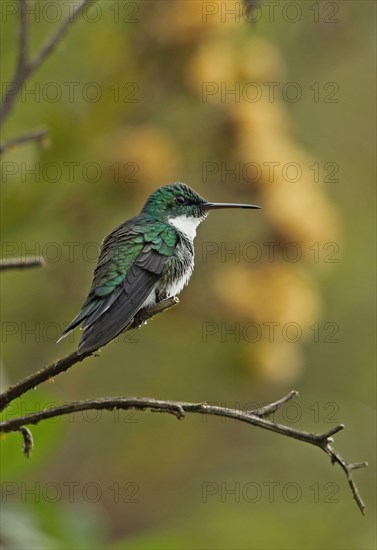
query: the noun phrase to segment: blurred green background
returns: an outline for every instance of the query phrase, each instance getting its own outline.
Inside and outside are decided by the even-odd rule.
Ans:
[[[133,395],[189,401],[205,401],[243,408],[277,399],[295,387],[301,398],[275,416],[277,420],[306,430],[325,431],[342,421],[347,430],[336,436],[336,446],[349,461],[369,460],[370,467],[354,474],[368,508],[366,518],[356,508],[343,473],[322,453],[303,444],[233,422],[192,416],[180,422],[169,416],[146,413],[95,413],[45,422],[33,429],[35,448],[29,461],[22,456],[20,435],[12,434],[1,442],[2,504],[2,543],[5,548],[82,548],[375,549],[375,114],[375,2],[364,1],[263,3],[247,13],[240,2],[164,1],[118,2],[100,1],[76,21],[57,50],[27,84],[3,130],[3,140],[36,126],[47,125],[51,144],[43,148],[34,143],[8,151],[2,158],[2,257],[45,255],[46,268],[2,274],[2,383],[4,387],[74,349],[80,334],[55,345],[59,333],[79,310],[88,289],[99,243],[117,224],[137,213],[155,186],[183,180],[208,199],[261,203],[262,211],[212,213],[196,237],[196,270],[179,306],[152,321],[130,337],[105,347],[100,357],[91,358],[9,406],[3,418],[78,399],[115,395]],[[29,15],[32,51],[60,23],[69,3],[33,2],[35,11]],[[17,54],[17,14],[12,14],[16,2],[2,2],[2,82],[10,82]],[[299,339],[287,330],[287,323],[300,329]],[[258,326],[261,334],[246,330]]]

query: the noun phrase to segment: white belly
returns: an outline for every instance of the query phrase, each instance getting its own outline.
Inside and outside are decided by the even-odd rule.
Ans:
[[[170,297],[177,296],[188,283],[191,277],[193,270],[193,264],[190,269],[179,279],[174,282],[167,290],[167,296]]]

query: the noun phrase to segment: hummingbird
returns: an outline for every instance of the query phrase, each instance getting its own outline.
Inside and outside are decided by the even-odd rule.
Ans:
[[[97,350],[118,336],[141,309],[150,307],[165,299],[178,295],[188,283],[194,268],[194,248],[193,244],[197,227],[207,216],[210,210],[234,208],[253,209],[261,208],[257,205],[208,202],[184,183],[177,182],[156,189],[147,200],[139,215],[121,224],[108,235],[102,243],[97,263],[94,271],[92,284],[87,297],[79,313],[66,328],[58,342],[81,324],[83,332],[78,349],[79,354]]]

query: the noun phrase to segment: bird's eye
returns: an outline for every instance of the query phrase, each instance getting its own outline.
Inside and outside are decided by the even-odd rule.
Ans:
[[[183,196],[179,196],[176,198],[176,202],[181,205],[186,204],[186,200]]]

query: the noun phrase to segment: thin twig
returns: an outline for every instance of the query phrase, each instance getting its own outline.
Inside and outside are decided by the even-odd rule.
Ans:
[[[28,45],[28,30],[26,16],[26,10],[27,0],[19,0],[20,8],[20,30],[19,53],[18,61],[15,73],[12,80],[7,87],[7,91],[0,108],[0,124],[3,124],[7,117],[10,113],[16,98],[20,92],[26,81],[40,66],[45,60],[57,47],[66,32],[75,20],[89,4],[94,4],[96,0],[83,0],[73,8],[58,29],[47,38],[33,58],[29,58]]]
[[[41,257],[42,258],[20,258],[5,260],[0,260],[0,271],[12,270],[19,269],[26,269],[36,267],[40,267],[45,265],[45,260]]]
[[[253,411],[249,411],[255,414],[256,414],[260,417],[265,417],[270,415],[277,411],[282,405],[294,398],[298,396],[298,392],[295,390],[293,390],[290,392],[285,396],[281,399],[271,404],[269,404]]]
[[[61,373],[66,371],[74,365],[82,361],[89,356],[94,354],[97,350],[91,350],[93,351],[81,353],[78,350],[66,356],[43,368],[18,382],[0,394],[0,412],[12,401],[35,387]],[[180,300],[176,297],[171,297],[147,309],[140,310],[126,328],[124,332],[134,329],[138,327],[152,317],[178,304]]]
[[[352,476],[352,471],[357,468],[367,467],[367,462],[353,463],[347,462],[332,446],[333,440],[331,436],[345,428],[341,424],[323,434],[318,434],[299,430],[267,420],[260,415],[266,414],[267,409],[276,411],[282,404],[296,396],[299,392],[292,392],[278,401],[258,410],[252,411],[245,411],[201,403],[196,403],[160,400],[152,398],[136,397],[116,397],[93,399],[74,402],[50,408],[18,418],[11,419],[0,423],[0,432],[6,433],[18,431],[25,425],[35,425],[41,421],[87,410],[109,410],[120,409],[124,410],[133,409],[144,411],[148,410],[169,413],[180,419],[184,418],[185,413],[197,413],[217,416],[225,418],[230,418],[310,444],[321,449],[329,455],[332,463],[337,462],[346,474],[351,491],[359,509],[364,514],[366,508]]]
[[[328,439],[327,445],[323,448],[330,457],[333,464],[338,463],[341,467],[345,473],[351,490],[354,498],[360,510],[364,514],[366,508],[358,489],[356,484],[353,479],[352,472],[353,470],[366,467],[368,466],[368,462],[365,461],[356,463],[349,463],[345,461],[338,451],[336,451],[330,443],[330,439]]]
[[[0,155],[9,150],[15,147],[32,141],[36,141],[40,145],[45,144],[48,133],[48,128],[37,128],[32,130],[25,132],[1,144],[0,145]]]
[[[75,20],[89,4],[94,4],[97,0],[82,0],[81,4],[77,4],[70,14],[66,18],[58,29],[49,37],[45,40],[40,49],[30,61],[29,66],[29,71],[33,72],[38,69],[45,59],[54,51],[69,27],[72,25]]]

